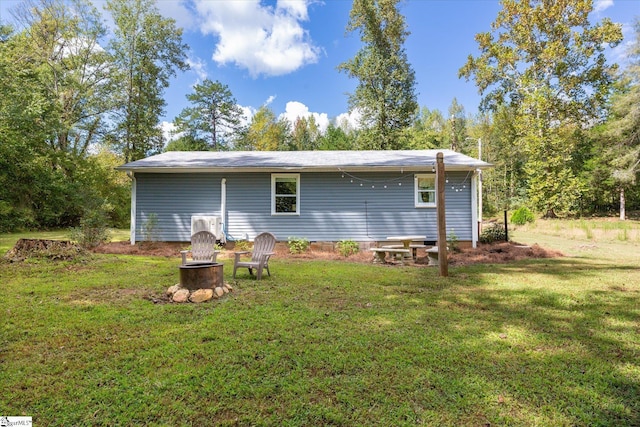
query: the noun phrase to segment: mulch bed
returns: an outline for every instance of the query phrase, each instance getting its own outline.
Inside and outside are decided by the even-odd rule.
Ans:
[[[477,248],[464,249],[460,252],[451,252],[448,257],[450,265],[467,265],[479,263],[491,264],[511,262],[523,259],[540,258],[551,258],[563,256],[560,252],[545,249],[537,245],[529,246],[513,242],[501,242],[490,244],[479,244]],[[188,243],[160,242],[139,243],[132,246],[129,241],[125,242],[113,242],[101,245],[94,249],[93,252],[99,253],[162,256],[179,258],[181,250],[188,247]],[[275,257],[298,259],[320,259],[370,263],[373,256],[369,251],[363,251],[346,258],[335,252],[316,250],[300,254],[290,254],[286,244],[277,244]],[[422,267],[428,263],[427,256],[419,256],[415,264]],[[234,256],[230,252],[221,256]]]
[[[500,242],[491,244],[478,244],[478,248],[470,248],[458,253],[450,253],[448,258],[451,265],[467,265],[479,263],[489,264],[504,263],[525,259],[553,258],[564,256],[561,252],[545,249],[536,244],[531,246],[524,245],[514,242]]]
[[[470,248],[457,252],[449,252],[448,257],[450,265],[467,265],[481,263],[488,264],[505,263],[523,259],[540,258],[551,258],[563,256],[560,252],[545,249],[537,245],[529,246],[513,242],[500,242],[491,244],[479,244],[477,248]],[[4,258],[13,261],[21,261],[27,258],[36,257],[43,257],[53,259],[70,259],[85,253],[83,249],[72,242],[38,239],[20,239]],[[158,256],[180,258],[180,251],[188,247],[188,243],[172,242],[147,242],[131,245],[129,241],[105,243],[91,250],[95,253]],[[346,258],[336,252],[321,250],[313,250],[300,254],[291,254],[286,243],[281,242],[276,247],[276,257],[281,258],[304,259],[318,259],[355,262],[370,263],[373,257],[372,253],[365,250]],[[425,266],[429,263],[427,257],[420,253],[414,265],[419,266]],[[226,257],[233,257],[233,251],[228,251],[219,256]]]

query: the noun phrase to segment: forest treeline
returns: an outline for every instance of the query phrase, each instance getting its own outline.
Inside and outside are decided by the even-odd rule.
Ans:
[[[173,120],[177,131],[168,139],[160,126],[166,103],[163,97],[172,77],[187,69],[187,46],[175,21],[160,14],[152,0],[108,0],[102,13],[86,0],[26,0],[13,9],[12,19],[0,23],[0,232],[76,226],[88,218],[122,228],[129,222],[130,178],[114,169],[118,165],[168,150],[363,150],[449,148],[494,164],[494,168],[483,174],[484,215],[525,206],[545,216],[608,214],[640,209],[640,187],[637,180],[640,169],[640,20],[636,23],[623,66],[606,61],[605,50],[623,42],[621,26],[605,19],[592,25],[587,17],[594,7],[588,0],[553,2],[537,0],[504,1],[492,27],[476,36],[479,53],[460,66],[459,77],[474,81],[484,99],[479,112],[469,112],[453,98],[446,113],[416,103],[415,77],[403,46],[409,31],[398,9],[398,0],[354,0],[347,31],[359,34],[363,46],[354,58],[336,67],[359,83],[348,99],[351,112],[361,118],[356,125],[334,119],[325,129],[311,117],[299,117],[293,124],[264,105],[247,120],[226,83],[204,79],[186,96],[190,104]],[[110,32],[104,25],[104,13],[114,22]]]

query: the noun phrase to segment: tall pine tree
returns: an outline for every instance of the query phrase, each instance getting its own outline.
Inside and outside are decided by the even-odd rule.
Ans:
[[[183,109],[175,121],[178,132],[182,132],[192,137],[194,141],[199,141],[214,151],[228,149],[231,141],[239,130],[243,113],[232,94],[228,86],[216,81],[205,79],[203,82],[194,86],[194,92],[186,96],[192,106]]]

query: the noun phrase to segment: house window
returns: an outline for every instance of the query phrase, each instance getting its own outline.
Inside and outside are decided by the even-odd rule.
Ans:
[[[299,215],[299,203],[300,175],[298,174],[272,174],[272,215]]]
[[[436,207],[436,197],[435,174],[421,174],[415,176],[415,207]]]

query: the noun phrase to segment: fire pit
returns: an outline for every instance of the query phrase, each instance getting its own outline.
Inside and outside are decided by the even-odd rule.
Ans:
[[[179,266],[180,272],[180,287],[191,290],[204,289],[212,289],[223,286],[223,264],[219,263],[204,262],[200,263],[192,263]]]

